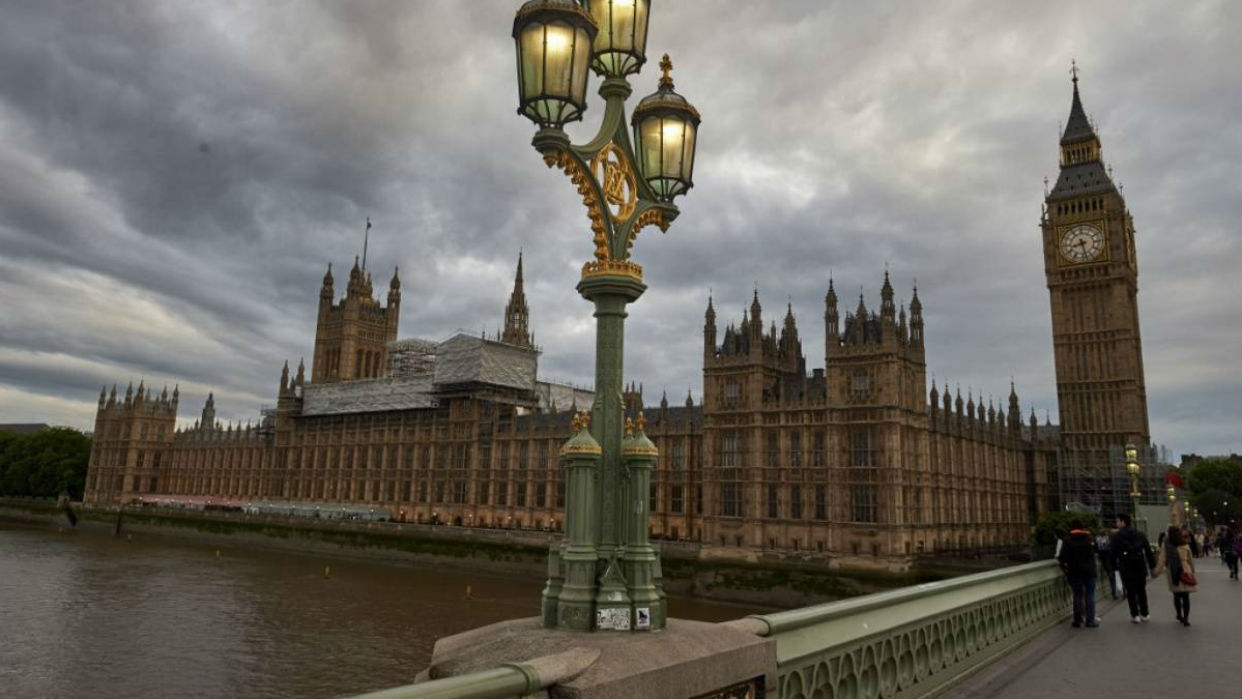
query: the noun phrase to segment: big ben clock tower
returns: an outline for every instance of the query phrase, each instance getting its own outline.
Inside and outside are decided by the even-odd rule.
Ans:
[[[1071,112],[1060,142],[1060,172],[1055,186],[1047,195],[1041,224],[1047,285],[1050,293],[1055,363],[1062,444],[1061,487],[1063,500],[1098,508],[1105,517],[1132,510],[1122,450],[1128,442],[1147,452],[1150,440],[1137,299],[1137,268],[1132,217],[1101,158],[1101,143],[1081,104],[1075,67]],[[1152,477],[1157,469],[1148,456],[1144,475]]]

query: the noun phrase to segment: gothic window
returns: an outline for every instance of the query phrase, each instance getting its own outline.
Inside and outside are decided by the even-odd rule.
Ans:
[[[822,467],[826,466],[825,446],[825,433],[821,429],[814,432],[813,441],[813,461],[812,465],[815,467]]]
[[[144,452],[138,451],[137,456],[136,467],[139,469],[143,468],[144,464],[145,456]]]
[[[740,403],[741,397],[741,385],[739,380],[731,379],[725,382],[724,391],[724,402],[727,407],[735,406]]]
[[[800,485],[790,485],[790,517],[793,519],[801,519],[803,515],[802,491]]]
[[[502,470],[508,470],[509,452],[509,442],[502,442],[500,446],[499,455],[498,468]]]
[[[777,468],[779,464],[779,447],[778,436],[775,431],[767,432],[766,439],[765,463],[768,468]]]
[[[790,433],[790,465],[794,468],[799,468],[802,466],[801,459],[801,432],[796,430]]]
[[[723,434],[721,453],[721,466],[725,468],[735,468],[740,465],[741,443],[741,437],[739,431],[728,431]]]
[[[453,502],[456,504],[465,504],[467,497],[467,483],[464,481],[455,481],[453,484]]]
[[[855,401],[864,401],[868,399],[870,391],[870,379],[866,371],[860,369],[855,371],[851,380],[851,398]]]
[[[548,466],[549,444],[547,440],[542,440],[539,444],[539,449],[537,459],[536,468],[540,469],[544,469]]]
[[[873,427],[856,427],[851,430],[851,466],[860,468],[874,466],[873,437]]]
[[[435,496],[434,503],[446,503],[445,494],[445,482],[441,481],[435,482]]]
[[[469,463],[470,445],[466,444],[459,444],[454,446],[456,468],[463,469],[468,467]]]
[[[671,447],[671,470],[682,470],[684,467],[684,443],[682,439],[673,439]]]
[[[404,450],[403,457],[404,455],[404,468],[408,471],[412,471],[414,468],[414,447],[408,445],[403,448]]]
[[[726,482],[721,484],[721,515],[727,517],[738,517],[742,516],[740,484],[735,482]]]
[[[520,470],[526,470],[528,467],[528,444],[526,441],[519,443],[517,452],[518,464],[517,468]]]
[[[526,507],[527,495],[527,484],[523,482],[515,484],[515,507]]]
[[[500,481],[497,485],[496,496],[496,503],[500,506],[507,506],[508,502],[508,482],[504,481]]]
[[[871,485],[852,485],[851,489],[852,521],[857,522],[871,523],[876,522],[876,498],[875,487]]]
[[[767,516],[770,520],[779,518],[779,509],[778,486],[775,484],[769,484],[767,487]]]
[[[695,514],[702,515],[704,510],[703,504],[704,500],[703,495],[703,486],[696,486],[695,495]]]
[[[546,482],[540,482],[536,484],[536,499],[535,506],[539,508],[545,508],[547,505],[547,486]]]
[[[148,432],[149,426],[145,423],[141,425],[140,436],[141,438],[145,438],[148,436]]]
[[[658,485],[652,482],[649,487],[649,494],[648,513],[658,511],[657,501]]]
[[[670,489],[670,511],[674,514],[682,514],[684,506],[683,499],[683,486],[672,486]]]
[[[484,479],[476,483],[476,494],[475,503],[479,505],[490,505],[489,491],[490,483]]]
[[[818,520],[827,520],[827,510],[826,487],[822,485],[815,485],[815,511],[814,518]]]

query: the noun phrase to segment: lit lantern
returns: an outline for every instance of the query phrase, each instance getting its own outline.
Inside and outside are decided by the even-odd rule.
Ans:
[[[667,202],[691,189],[697,132],[700,121],[699,113],[686,99],[674,91],[671,76],[672,63],[666,53],[660,65],[663,74],[657,91],[641,100],[635,108],[632,118],[636,154],[641,174],[661,201]]]
[[[513,31],[516,46],[519,93],[519,112],[544,128],[559,128],[565,123],[581,119],[585,108],[587,76],[596,27],[591,15],[574,0],[529,0],[519,9],[515,17]]]
[[[592,67],[600,74],[607,77],[621,77],[638,72],[645,60],[649,7],[649,0],[586,0],[599,31],[594,40]]]

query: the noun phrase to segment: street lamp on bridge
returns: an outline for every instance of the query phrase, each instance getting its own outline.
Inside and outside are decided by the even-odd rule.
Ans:
[[[564,542],[549,549],[549,578],[543,594],[542,615],[545,627],[580,630],[658,630],[665,626],[666,613],[658,551],[648,540],[647,495],[657,448],[645,436],[641,411],[633,425],[625,424],[622,388],[625,308],[645,291],[641,267],[630,260],[630,250],[640,230],[653,224],[664,231],[679,213],[672,200],[691,189],[699,112],[674,90],[668,54],[663,55],[658,90],[640,100],[627,123],[625,101],[633,92],[626,76],[638,73],[645,61],[650,0],[529,0],[517,12],[512,30],[517,54],[519,112],[540,127],[531,142],[549,167],[558,167],[570,177],[588,210],[595,259],[584,263],[576,290],[594,305],[597,320],[595,398],[589,417],[585,412],[573,419],[574,435],[561,450],[567,474]],[[563,124],[583,118],[589,69],[604,78],[599,90],[606,107],[598,134],[585,144],[572,145]]]
[[[1133,444],[1127,444],[1125,448],[1126,468],[1131,480],[1131,489],[1129,494],[1133,504],[1134,526],[1140,531],[1146,534],[1146,522],[1142,515],[1139,507],[1140,503],[1141,492],[1138,479],[1141,469],[1138,459],[1138,450]]]

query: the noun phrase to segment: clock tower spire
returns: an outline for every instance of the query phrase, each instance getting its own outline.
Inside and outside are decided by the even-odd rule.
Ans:
[[[1047,193],[1041,222],[1047,286],[1050,294],[1057,387],[1062,443],[1062,499],[1100,507],[1106,521],[1116,513],[1130,511],[1124,454],[1125,444],[1147,447],[1150,441],[1137,300],[1137,270],[1133,221],[1121,192],[1114,184],[1102,158],[1101,141],[1081,102],[1077,64],[1072,69],[1073,94],[1069,117],[1060,140],[1060,170],[1055,186]]]

